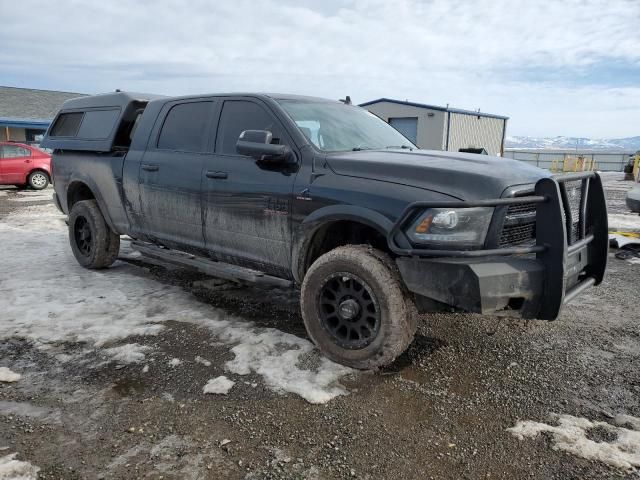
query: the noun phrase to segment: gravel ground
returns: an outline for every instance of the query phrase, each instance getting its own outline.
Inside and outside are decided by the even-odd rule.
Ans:
[[[556,322],[524,321],[464,314],[423,316],[413,345],[394,364],[380,372],[349,374],[340,379],[349,394],[316,406],[295,395],[272,390],[258,374],[231,376],[223,364],[235,357],[229,345],[221,344],[210,330],[198,324],[168,321],[157,336],[133,336],[114,345],[136,343],[150,347],[147,364],[122,364],[104,358],[103,351],[78,342],[60,342],[55,355],[22,337],[0,338],[0,364],[24,375],[21,381],[0,384],[0,479],[3,471],[2,456],[17,453],[17,459],[40,467],[39,478],[290,479],[390,478],[399,479],[459,479],[502,478],[571,479],[640,478],[639,471],[580,456],[559,448],[558,438],[551,433],[520,439],[507,430],[519,421],[531,420],[556,425],[553,415],[569,415],[605,424],[586,430],[585,437],[600,446],[614,445],[623,430],[612,426],[624,415],[624,432],[632,432],[640,412],[640,332],[638,308],[640,265],[610,257],[607,280],[568,306]],[[256,324],[306,338],[294,292],[213,285],[200,275],[146,263],[140,259],[128,258],[142,277],[184,289],[199,301]],[[19,194],[12,189],[0,190],[0,219],[34,203],[14,200]],[[205,395],[201,390],[208,380],[224,374],[236,382],[227,395]],[[612,179],[607,182],[613,211],[624,213],[619,191],[632,185]],[[640,443],[625,446],[630,456],[636,451],[640,463]],[[35,204],[47,204],[40,196],[34,196]],[[178,366],[169,364],[174,357],[183,360]],[[198,357],[209,359],[211,366],[194,359]],[[0,276],[0,308],[2,304],[2,280]]]

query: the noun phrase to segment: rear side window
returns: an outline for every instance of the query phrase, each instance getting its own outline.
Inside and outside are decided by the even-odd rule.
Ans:
[[[212,106],[212,102],[190,102],[173,106],[168,112],[161,130],[157,145],[158,149],[174,150],[196,152],[201,152],[205,150],[207,137],[206,138],[208,124]]]
[[[74,112],[70,113],[64,113],[59,116],[51,130],[50,136],[55,137],[71,137],[76,136],[84,114],[83,112]]]
[[[0,158],[6,158],[27,157],[31,155],[31,151],[25,148],[15,145],[0,145]]]
[[[233,101],[225,101],[220,120],[220,124],[217,139],[216,152],[231,155],[237,155],[236,150],[236,144],[241,132],[245,130],[266,130],[271,132],[273,136],[272,143],[279,144],[282,137],[282,131],[280,127],[273,116],[265,111],[262,107],[255,103],[247,101]]]
[[[111,110],[90,110],[85,113],[76,137],[83,139],[93,139],[95,140],[108,138],[112,132],[119,117],[120,109],[113,109]]]

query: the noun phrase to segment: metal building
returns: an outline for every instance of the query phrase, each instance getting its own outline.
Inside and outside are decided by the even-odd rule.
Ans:
[[[488,155],[502,155],[503,151],[508,117],[481,112],[477,112],[397,100],[385,98],[381,98],[360,105],[389,123],[402,133],[415,144],[424,149],[455,151],[473,151],[478,154],[484,149]]]

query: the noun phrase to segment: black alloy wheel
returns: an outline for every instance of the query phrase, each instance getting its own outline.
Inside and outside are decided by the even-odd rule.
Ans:
[[[77,248],[82,255],[87,257],[91,255],[92,247],[92,237],[91,226],[85,217],[78,216],[74,224],[74,236]]]
[[[361,349],[370,344],[376,337],[380,328],[380,310],[377,299],[371,289],[364,280],[354,274],[343,272],[337,272],[326,279],[319,292],[318,299],[318,307],[322,324],[337,345],[349,349]]]

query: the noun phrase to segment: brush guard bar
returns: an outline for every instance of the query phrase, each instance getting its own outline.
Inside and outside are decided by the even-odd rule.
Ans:
[[[479,258],[535,254],[537,261],[543,265],[545,272],[540,306],[535,318],[552,320],[558,316],[562,307],[586,289],[603,281],[608,255],[608,226],[606,200],[601,178],[597,172],[575,172],[540,179],[536,184],[534,195],[510,198],[470,201],[414,202],[407,206],[387,236],[389,247],[396,255],[426,258],[460,258],[475,259]],[[472,250],[449,250],[422,248],[403,248],[397,243],[400,238],[405,245],[412,245],[403,229],[415,215],[427,208],[461,208],[505,206],[536,203],[536,244],[529,246]],[[580,182],[581,192],[579,208],[571,208],[566,182]],[[577,235],[571,232],[577,229]]]

